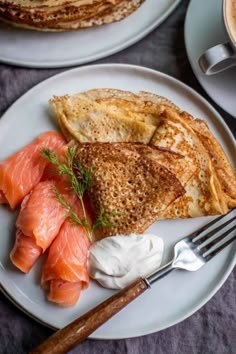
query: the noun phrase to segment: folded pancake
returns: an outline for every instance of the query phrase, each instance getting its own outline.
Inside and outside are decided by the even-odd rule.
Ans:
[[[163,214],[163,218],[186,217],[192,217],[227,213],[230,208],[236,207],[236,175],[222,148],[209,129],[206,123],[199,119],[195,119],[189,114],[181,110],[169,101],[163,98],[144,92],[143,96],[153,102],[162,102],[165,108],[162,114],[162,118],[151,141],[151,144],[169,149],[184,156],[185,160],[189,167],[184,169],[180,174],[176,174],[186,190],[186,194],[174,202]]]
[[[99,211],[104,210],[104,215],[108,218],[111,223],[111,227],[102,227],[97,230],[96,236],[101,237],[118,234],[142,233],[150,225],[155,221],[174,200],[184,194],[184,189],[174,174],[161,164],[162,157],[170,160],[181,159],[181,157],[164,150],[159,150],[143,144],[125,143],[116,143],[112,144],[108,143],[86,143],[84,144],[79,144],[77,153],[80,161],[83,166],[91,171],[93,182],[88,194],[92,210],[96,218],[99,214]]]
[[[211,132],[209,128],[205,122],[199,119],[192,122],[192,127],[210,156],[212,164],[215,170],[217,176],[219,180],[224,194],[224,198],[225,198],[230,209],[236,207],[236,182],[235,173],[224,151],[221,147],[216,139]]]
[[[151,144],[164,147],[183,155],[188,163],[188,167],[184,170],[180,170],[178,177],[183,184],[186,190],[186,194],[174,202],[163,214],[163,218],[184,217],[194,217],[203,215],[223,213],[227,212],[227,205],[225,200],[219,198],[219,187],[215,171],[214,170],[209,156],[196,135],[192,131],[190,125],[186,125],[174,115],[172,111],[165,110],[167,118],[163,120],[162,124],[158,127],[154,136],[151,142]],[[186,180],[183,182],[183,177]]]
[[[50,102],[59,122],[63,132],[68,139],[74,138],[81,142],[92,142],[96,141],[103,142],[136,142],[149,143],[155,131],[156,127],[151,118],[146,120],[138,117],[143,115],[144,117],[149,113],[134,112],[127,107],[127,109],[118,108],[107,104],[107,102],[97,101],[83,94],[77,94],[79,95],[69,96],[54,97]]]
[[[97,26],[114,22],[119,21],[133,13],[144,1],[144,0],[67,0],[45,0],[40,1],[10,0],[0,0],[0,18],[4,21],[14,26],[38,30],[49,31],[75,30],[76,29]]]
[[[231,208],[236,207],[236,175],[228,159],[219,143],[210,131],[206,123],[199,119],[195,119],[189,114],[179,108],[166,98],[147,92],[142,92],[135,94],[126,91],[110,89],[96,89],[71,96],[65,96],[53,98],[51,103],[63,132],[69,141],[72,137],[80,142],[140,142],[169,150],[183,157],[180,163],[178,158],[171,162],[166,159],[162,159],[162,164],[175,175],[187,192],[170,205],[162,214],[162,218],[191,217],[220,214],[224,214]]]

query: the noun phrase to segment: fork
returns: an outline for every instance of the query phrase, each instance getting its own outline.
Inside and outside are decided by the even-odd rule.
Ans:
[[[223,215],[215,219],[193,233],[177,242],[174,247],[174,256],[172,260],[145,278],[139,278],[130,285],[117,293],[83,315],[62,329],[58,331],[31,352],[31,354],[62,354],[66,353],[76,345],[85,339],[100,326],[140,295],[154,283],[174,270],[179,269],[190,271],[196,271],[203,267],[208,262],[227,246],[236,239],[236,215],[212,229],[213,226],[218,224],[220,220],[227,216]]]

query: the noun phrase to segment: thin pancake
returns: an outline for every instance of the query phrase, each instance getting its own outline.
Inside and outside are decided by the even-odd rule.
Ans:
[[[32,0],[0,0],[0,4],[4,4],[10,6],[18,6],[22,8],[27,8],[31,9],[45,7],[49,7],[47,8],[61,6],[67,6],[76,3],[80,6],[86,6],[84,5],[90,6],[99,3],[109,3],[114,5],[115,4],[119,2],[121,0],[108,0],[104,1],[98,0]]]
[[[71,96],[54,97],[50,102],[54,111],[55,111],[60,126],[63,127],[63,131],[67,131],[66,136],[70,136],[81,142],[91,142],[95,141],[104,142],[136,142],[149,143],[155,131],[156,126],[137,119],[134,114],[133,117],[124,111],[120,112],[120,110],[101,102],[94,101],[82,94]]]
[[[22,0],[6,2],[2,0],[0,0],[0,19],[5,22],[13,26],[44,31],[63,31],[102,25],[112,23],[123,19],[131,14],[140,7],[145,0],[92,0],[85,1],[80,0],[74,1],[55,1],[43,2],[37,6],[30,6],[29,3]]]
[[[224,151],[220,145],[211,132],[209,128],[205,122],[199,119],[197,119],[191,123],[194,130],[201,142],[204,146],[210,156],[212,164],[216,172],[217,176],[219,180],[228,203],[228,206],[232,208],[236,207],[236,182],[235,173]]]
[[[96,143],[92,144],[78,144],[78,156],[83,166],[91,171],[93,183],[89,193],[89,197],[94,214],[98,216],[100,210],[104,209],[104,214],[113,225],[108,228],[99,228],[97,231],[97,236],[102,237],[118,234],[142,233],[150,225],[162,214],[168,205],[185,192],[175,175],[162,165],[162,156],[165,154],[167,159],[172,160],[182,158],[166,151],[156,149],[143,144],[121,143]]]
[[[147,93],[142,94],[142,96],[154,102],[162,103],[165,108],[163,114],[163,118],[152,139],[151,143],[155,145],[164,147],[183,155],[188,163],[189,167],[183,171],[183,176],[176,174],[186,190],[186,194],[166,210],[162,217],[192,217],[205,215],[224,214],[231,208],[236,207],[236,178],[235,173],[221,146],[210,131],[206,123],[199,119],[194,119],[191,115],[186,112],[182,111],[176,106],[164,98]],[[183,179],[188,180],[187,184]]]

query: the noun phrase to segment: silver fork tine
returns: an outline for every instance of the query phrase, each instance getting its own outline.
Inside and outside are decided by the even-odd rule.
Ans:
[[[233,209],[231,210],[227,213],[228,214],[222,215],[220,216],[208,223],[201,228],[196,231],[195,231],[187,237],[189,238],[189,239],[193,241],[191,242],[195,242],[195,238],[199,240],[201,240],[200,234],[216,223],[223,218],[231,213],[234,209]]]
[[[149,286],[158,280],[162,278],[174,270],[179,269],[183,269],[189,271],[196,271],[203,267],[208,261],[236,239],[236,224],[229,226],[232,221],[236,220],[235,214],[226,221],[212,230],[206,233],[205,232],[208,228],[216,223],[226,216],[224,215],[217,218],[201,228],[201,229],[194,232],[188,236],[181,239],[174,245],[174,255],[173,259],[163,266],[147,276],[145,279],[146,284]],[[208,243],[204,241],[205,245],[201,242],[202,247],[201,248],[198,242],[192,242],[196,239],[202,240],[210,235],[215,237],[213,241],[213,237],[208,240]]]
[[[226,247],[236,239],[236,232],[233,237],[229,239],[225,242],[215,249],[213,250],[205,256],[204,257],[204,253],[203,256],[206,261],[208,261],[214,257],[216,255],[222,250]],[[228,236],[230,233],[231,232],[226,232],[224,237]],[[232,233],[232,230],[231,231]]]
[[[234,216],[234,217],[230,219],[223,224],[222,224],[215,228],[211,231],[204,235],[204,236],[197,240],[198,242],[200,241],[199,245],[198,243],[200,249],[202,248],[201,245],[208,239],[209,239],[219,231],[224,228],[228,225],[232,223],[235,219],[236,221],[236,216]],[[203,247],[204,249],[205,247],[209,249],[210,247],[219,241],[221,236],[219,237],[218,237],[212,241],[208,243],[206,243]],[[232,227],[235,228],[235,227],[236,226]],[[192,240],[193,242],[195,241],[193,240]]]

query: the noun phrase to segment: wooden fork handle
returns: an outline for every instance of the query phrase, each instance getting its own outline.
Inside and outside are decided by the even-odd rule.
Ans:
[[[32,350],[31,354],[62,354],[66,353],[76,345],[85,339],[100,326],[117,313],[146,290],[149,287],[141,277],[133,283],[106,300],[77,319],[62,329],[58,331],[36,348]]]

